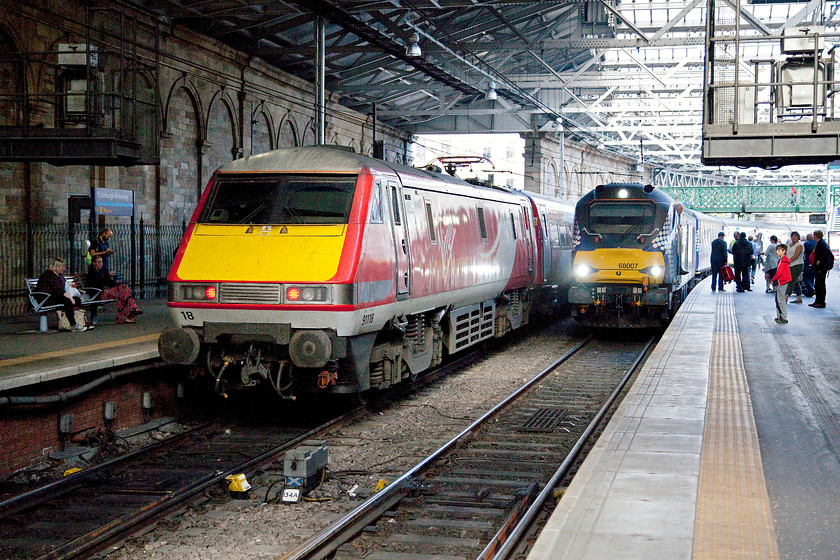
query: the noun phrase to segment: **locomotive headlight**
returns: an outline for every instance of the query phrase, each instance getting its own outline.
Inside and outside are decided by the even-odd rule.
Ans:
[[[639,270],[639,272],[656,280],[663,272],[663,267],[656,265],[651,265],[653,266],[646,267]]]
[[[330,290],[329,286],[313,286],[309,285],[305,286],[291,285],[287,285],[285,291],[285,303],[294,303],[298,304],[315,303],[331,303]]]
[[[218,286],[214,283],[171,283],[169,286],[169,300],[177,302],[215,302],[218,298]]]
[[[584,264],[580,264],[575,267],[575,274],[578,279],[581,279],[597,271],[596,269]]]
[[[619,190],[617,194],[618,198],[626,199],[629,195],[629,191],[626,189],[623,189],[623,188]]]

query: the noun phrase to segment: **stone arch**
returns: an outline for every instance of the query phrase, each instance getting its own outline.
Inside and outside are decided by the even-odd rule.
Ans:
[[[202,183],[206,182],[217,168],[241,155],[241,145],[238,141],[235,105],[224,90],[220,90],[214,96],[209,105],[205,120],[206,124],[202,147]]]
[[[295,147],[299,145],[297,128],[294,120],[291,114],[286,114],[282,120],[278,129],[277,140],[277,148],[282,148]]]
[[[267,111],[264,102],[260,102],[252,115],[250,126],[251,126],[251,136],[250,151],[251,155],[265,152],[276,148],[276,138],[273,133],[274,129],[273,120],[269,111]]]
[[[161,142],[161,162],[160,223],[179,223],[190,218],[191,209],[195,207],[203,185],[201,174],[201,147],[202,129],[200,101],[194,89],[184,79],[178,79],[172,87],[167,97],[164,124]]]
[[[314,124],[313,120],[311,120],[306,126],[303,133],[301,143],[302,146],[311,146],[315,145],[315,139],[316,137],[314,128]]]
[[[169,129],[173,126],[170,116],[172,98],[182,90],[192,103],[193,107],[195,122],[198,132],[196,141],[204,137],[204,124],[202,120],[202,104],[196,88],[192,83],[187,80],[186,76],[182,76],[175,80],[170,88],[163,108],[162,117],[163,123],[162,130],[168,133],[175,132]]]
[[[348,146],[353,152],[354,153],[361,153],[361,151],[355,139],[351,139],[348,144]]]
[[[136,111],[126,111],[122,118],[128,119],[128,123],[136,117],[136,124],[133,128],[139,143],[145,160],[152,161],[156,159],[159,151],[158,147],[162,123],[158,120],[162,114],[162,110],[159,85],[154,75],[146,70],[140,70],[134,74],[136,81]],[[133,127],[129,126],[123,129],[129,131]]]
[[[541,194],[557,198],[559,195],[559,183],[558,179],[557,166],[556,162],[552,159],[548,163],[545,175],[546,177]]]
[[[331,138],[330,143],[330,144],[340,146],[342,145],[342,142],[337,132],[333,134]]]
[[[222,88],[214,94],[210,101],[205,119],[206,126],[204,139],[206,140],[210,133],[209,128],[210,118],[214,113],[219,114],[220,103],[230,122],[230,135],[234,148],[238,148],[241,150],[242,145],[238,133],[239,128],[238,123],[238,117],[237,104],[230,96],[226,89]],[[232,150],[231,156],[236,157]]]
[[[0,105],[0,124],[14,126],[19,126],[23,124],[23,100],[20,96],[26,91],[26,70],[23,66],[23,61],[9,58],[0,62],[0,93],[15,96],[11,102],[7,101]],[[0,52],[12,53],[20,52],[17,42],[11,33],[7,32],[5,26],[0,26]]]

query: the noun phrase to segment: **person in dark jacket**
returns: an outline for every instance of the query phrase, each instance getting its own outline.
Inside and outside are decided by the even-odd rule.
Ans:
[[[810,255],[813,251],[817,243],[814,237],[811,233],[806,233],[806,242],[803,242],[803,250],[804,260],[802,276],[802,288],[803,296],[807,297],[811,297],[815,295],[815,276],[813,268],[810,262]]]
[[[728,257],[728,249],[725,240],[725,233],[721,231],[711,245],[711,250],[710,263],[712,275],[712,284],[711,288],[714,293],[717,290],[724,291],[724,281],[723,276],[720,272],[721,268],[726,265]]]
[[[809,306],[817,308],[822,308],[826,307],[825,299],[826,297],[826,274],[834,267],[834,258],[831,250],[823,238],[823,232],[817,229],[814,233],[814,239],[817,241],[813,251],[814,258],[813,263],[815,294],[815,301]]]
[[[36,290],[42,292],[50,294],[43,305],[62,305],[72,331],[79,332],[87,330],[86,326],[77,324],[74,315],[74,307],[81,304],[81,299],[72,295],[66,288],[66,280],[63,274],[66,268],[66,264],[64,260],[59,258],[55,258],[51,266],[44,271],[40,276],[36,285]]]
[[[747,239],[746,233],[741,232],[739,240],[732,246],[732,251],[735,270],[736,292],[752,291],[750,284],[749,271],[754,255],[754,250],[753,246]]]

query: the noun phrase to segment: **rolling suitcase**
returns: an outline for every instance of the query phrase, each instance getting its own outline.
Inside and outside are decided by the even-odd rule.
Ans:
[[[728,283],[734,280],[734,273],[732,267],[725,265],[720,269],[720,273],[725,283]]]

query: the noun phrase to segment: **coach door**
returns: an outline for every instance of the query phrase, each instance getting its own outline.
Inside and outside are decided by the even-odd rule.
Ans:
[[[401,188],[397,182],[389,181],[388,188],[392,217],[393,218],[397,272],[396,283],[397,300],[407,299],[410,293],[410,256],[409,245],[402,192]]]

